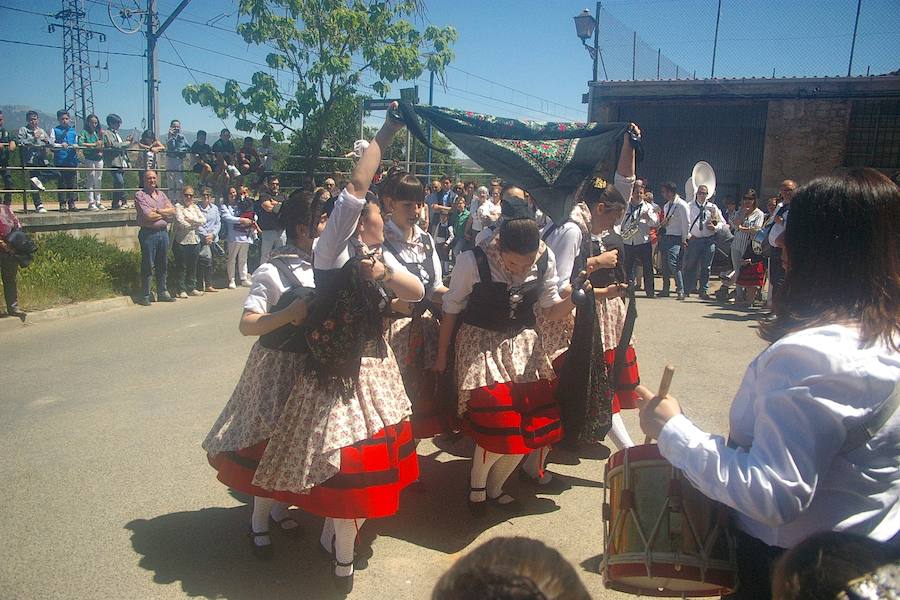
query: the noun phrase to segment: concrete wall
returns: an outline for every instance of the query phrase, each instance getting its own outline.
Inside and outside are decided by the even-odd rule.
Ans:
[[[762,195],[777,195],[781,181],[791,178],[802,185],[815,177],[831,173],[844,164],[851,105],[851,101],[844,99],[798,99],[794,100],[769,100],[762,174]]]
[[[135,211],[129,210],[112,210],[101,212],[57,213],[52,211],[44,214],[31,213],[17,215],[24,229],[29,233],[39,235],[63,232],[74,237],[93,236],[104,242],[114,245],[123,250],[139,250]]]

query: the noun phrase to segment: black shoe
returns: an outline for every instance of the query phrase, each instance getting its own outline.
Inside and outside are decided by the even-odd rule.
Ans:
[[[684,301],[686,296],[684,293],[680,292],[678,292],[677,295],[677,300],[680,301]]]
[[[346,596],[352,592],[354,580],[354,572],[347,576],[338,576],[335,572],[333,575],[333,581],[337,592]],[[347,567],[352,566],[352,563],[346,564],[335,561],[335,567],[340,566]]]
[[[149,306],[151,305],[151,301],[150,297],[142,297],[134,302],[137,304],[143,306]]]
[[[699,299],[707,301],[711,299],[711,298],[707,293],[703,292],[702,291],[699,295]]]
[[[167,292],[162,292],[157,295],[157,302],[174,302],[177,300]]]
[[[659,291],[658,297],[663,298],[665,298],[670,297],[670,293],[668,290],[664,290],[660,292]]]
[[[258,560],[271,560],[274,555],[274,550],[270,539],[270,544],[262,546],[256,544],[255,539],[259,537],[269,537],[270,533],[268,531],[262,532],[255,532],[251,530],[248,534],[253,554]]]
[[[14,317],[18,317],[22,322],[25,322],[27,316],[26,312],[16,307],[17,308],[8,308],[7,311],[8,316]]]
[[[646,295],[647,298],[652,299],[656,297],[656,294],[652,292],[647,292]]]
[[[487,506],[487,500],[479,501],[471,501],[471,492],[486,492],[486,487],[481,488],[470,488],[470,493],[467,497],[467,506],[471,515],[475,517],[481,517],[486,514]]]
[[[68,211],[71,212],[79,212],[80,210],[76,205],[72,204],[68,206]]]
[[[62,212],[66,212],[68,211],[68,207],[66,205],[62,204],[59,207],[59,211]]]

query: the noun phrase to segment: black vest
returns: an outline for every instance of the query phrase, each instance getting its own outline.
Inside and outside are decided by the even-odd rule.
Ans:
[[[434,249],[429,235],[423,232],[420,238],[420,242],[425,247],[426,255],[424,262],[408,262],[403,259],[399,250],[390,242],[386,240],[382,243],[382,249],[391,253],[407,270],[421,281],[425,289],[425,295],[428,296],[433,290],[436,285],[436,274],[434,269],[433,256]]]
[[[615,267],[610,269],[597,269],[587,277],[593,287],[598,288],[602,288],[607,287],[616,283],[622,283],[626,281],[621,258]],[[596,256],[601,253],[601,247],[599,241],[594,240],[592,236],[589,234],[583,237],[580,253],[575,259],[571,276],[570,281],[574,281],[578,274],[586,269],[586,264],[589,257]]]
[[[538,275],[536,279],[528,282],[513,290],[504,282],[493,282],[491,275],[491,270],[487,256],[481,247],[475,247],[473,251],[475,257],[480,279],[474,286],[466,308],[462,314],[462,322],[493,331],[517,333],[523,329],[534,327],[536,321],[533,308],[539,297],[541,284],[548,265],[548,252],[544,252],[537,261]]]

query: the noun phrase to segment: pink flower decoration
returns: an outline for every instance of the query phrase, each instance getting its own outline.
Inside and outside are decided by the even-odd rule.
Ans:
[[[559,124],[558,129],[559,127],[559,131],[563,132],[567,130],[567,126],[564,124]]]

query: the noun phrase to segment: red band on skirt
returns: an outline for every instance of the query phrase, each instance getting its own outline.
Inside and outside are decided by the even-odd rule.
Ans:
[[[404,381],[412,406],[412,414],[411,419],[413,431],[413,436],[417,439],[424,439],[452,431],[458,427],[458,420],[456,416],[456,406],[443,406],[437,386],[447,383],[441,375],[431,369],[424,369],[417,372],[408,369],[403,372]],[[408,378],[419,377],[418,385],[408,385]]]
[[[636,409],[638,405],[638,395],[635,390],[640,381],[639,371],[634,348],[630,344],[626,351],[624,367],[614,387],[613,412],[618,412],[622,409]],[[615,360],[615,348],[605,351],[604,357],[609,368],[610,377],[612,376]]]
[[[759,262],[741,266],[737,281],[737,286],[748,287],[761,287],[765,285],[765,266],[763,262]]]
[[[500,383],[472,390],[468,399],[467,410],[463,416],[463,431],[480,446],[492,452],[503,454],[525,454],[535,449],[559,442],[562,438],[562,429],[559,406],[554,398],[554,382],[540,380],[526,383]]]
[[[400,491],[418,479],[418,464],[415,444],[409,420],[387,427],[371,438],[341,449],[341,465],[338,473],[305,494],[283,491],[263,489],[251,483],[260,460],[266,448],[267,441],[233,452],[225,452],[208,456],[209,463],[218,471],[217,478],[228,487],[250,495],[272,498],[295,505],[306,511],[323,517],[346,518],[375,518],[393,515],[398,511]]]

